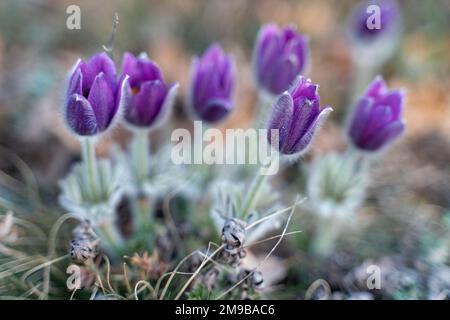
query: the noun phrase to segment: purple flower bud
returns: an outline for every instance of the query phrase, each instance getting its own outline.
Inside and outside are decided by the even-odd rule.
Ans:
[[[213,44],[207,50],[201,58],[195,58],[192,65],[191,78],[191,85],[189,93],[188,103],[195,116],[207,122],[216,122],[224,119],[230,112],[233,108],[233,102],[232,98],[235,81],[235,73],[233,63],[231,57],[225,54],[221,47],[217,44]]]
[[[108,57],[106,53],[101,53],[94,56],[86,63],[80,59],[76,63],[70,75],[66,96],[66,101],[64,107],[64,117],[69,128],[75,133],[81,136],[90,136],[95,135],[104,131],[108,128],[116,115],[122,101],[124,85],[127,81],[127,78],[123,78],[118,84],[116,80],[116,71],[113,61]]]
[[[126,121],[134,126],[147,128],[153,126],[162,121],[174,102],[178,84],[167,86],[157,64],[151,60],[144,54],[141,54],[137,59],[133,54],[126,52],[123,57],[122,76],[129,75],[129,81],[127,87],[127,97],[124,116]]]
[[[378,75],[368,87],[365,94],[358,102],[354,111],[349,128],[349,135],[353,144],[360,150],[370,151],[374,151],[378,150],[399,136],[404,130],[404,124],[401,118],[402,114],[404,96],[404,92],[400,90],[388,90],[385,81]]]
[[[297,76],[301,74],[305,67],[308,53],[308,42],[307,38],[297,33],[293,27],[289,26],[280,29],[276,24],[267,24],[260,29],[256,42],[253,55],[254,71],[258,85],[263,89],[273,94],[277,95],[288,89]]]
[[[305,150],[309,146],[312,139],[317,128],[321,122],[333,109],[329,106],[320,108],[320,98],[318,92],[318,86],[302,76],[298,76],[291,88],[279,96],[273,107],[273,111],[269,123],[268,139],[272,146],[276,148],[283,154],[290,155],[297,154]],[[271,129],[278,129],[278,145],[274,145],[276,141],[272,134]]]
[[[400,10],[396,1],[392,0],[380,0],[376,1],[364,2],[357,6],[350,17],[350,31],[354,39],[363,42],[372,42],[382,37],[396,32],[399,26],[398,21],[400,18]],[[379,19],[377,22],[377,14],[379,12]],[[379,7],[379,11],[374,11],[372,9],[378,10]],[[380,25],[376,25],[378,21]]]

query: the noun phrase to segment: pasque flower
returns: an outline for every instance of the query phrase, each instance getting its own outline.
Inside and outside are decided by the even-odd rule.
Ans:
[[[143,53],[137,59],[133,54],[126,52],[123,57],[122,78],[126,75],[130,77],[127,86],[127,97],[124,116],[128,123],[138,127],[148,128],[157,124],[167,113],[174,101],[178,84],[168,86],[165,82],[159,67],[156,63],[151,60]]]
[[[279,94],[288,89],[297,76],[302,73],[306,64],[308,52],[308,42],[307,38],[299,34],[293,27],[289,26],[281,28],[274,24],[267,24],[260,29],[255,45],[253,58],[254,68],[254,72],[259,86],[263,89],[272,94]]]
[[[376,1],[364,2],[355,8],[352,15],[350,17],[350,30],[355,40],[366,42],[371,42],[376,40],[381,37],[389,35],[397,31],[398,25],[398,20],[400,17],[400,11],[398,5],[395,0],[378,0]],[[379,25],[376,24],[377,20],[377,15],[379,12]],[[374,11],[370,10],[372,8],[376,9]]]
[[[352,142],[358,149],[368,151],[374,151],[378,150],[399,136],[404,130],[404,124],[402,118],[402,113],[404,97],[404,92],[401,90],[388,90],[386,84],[381,76],[377,76],[368,87],[365,93],[357,103],[352,118],[349,128],[349,135]]]
[[[118,83],[116,79],[116,70],[113,62],[105,52],[92,56],[87,63],[79,59],[75,65],[70,75],[69,80],[64,107],[64,117],[69,128],[76,134],[82,136],[92,136],[104,131],[109,127],[116,116],[125,94],[124,87],[128,81],[127,77],[123,77]]]
[[[195,58],[192,65],[191,78],[191,84],[188,101],[190,108],[196,117],[208,122],[216,122],[225,118],[233,108],[233,92],[235,84],[235,73],[233,63],[231,57],[225,54],[222,48],[217,44],[212,44],[200,58]]]
[[[333,109],[329,106],[320,108],[320,98],[318,92],[318,86],[302,76],[298,76],[290,89],[279,96],[273,107],[272,114],[268,126],[268,140],[274,148],[278,149],[280,153],[288,155],[298,154],[305,150],[310,144],[316,130],[320,123]],[[278,131],[278,146],[276,142],[277,140],[273,134],[271,128]]]
[[[388,60],[394,54],[399,42],[401,31],[402,21],[400,8],[395,0],[374,0],[372,1],[362,1],[356,6],[349,17],[347,30],[352,57],[355,65],[359,67],[362,74],[361,77],[366,77],[364,73],[372,73],[372,75],[366,75],[370,78],[373,74],[374,70]]]

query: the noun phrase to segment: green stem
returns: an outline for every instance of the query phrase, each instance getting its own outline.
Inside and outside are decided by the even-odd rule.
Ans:
[[[149,154],[149,134],[148,130],[142,129],[134,130],[134,135],[131,148],[133,165],[134,167],[138,193],[132,202],[132,208],[134,216],[134,229],[138,236],[139,237],[144,236],[149,232],[152,225],[151,212],[151,203],[149,197],[141,192],[143,184],[149,177],[149,167],[150,163]]]
[[[329,256],[335,247],[335,243],[339,233],[339,222],[333,219],[320,219],[317,226],[316,231],[312,240],[310,248],[313,253],[318,256],[323,258]]]
[[[100,224],[96,230],[101,240],[101,244],[106,252],[110,255],[111,258],[115,259],[120,257],[121,252],[123,245],[123,239],[121,235],[114,222],[114,219],[108,219]]]
[[[241,217],[245,219],[250,213],[254,208],[256,204],[259,199],[260,193],[264,184],[266,181],[268,176],[261,173],[261,170],[258,170],[256,174],[241,208],[240,215]]]
[[[134,229],[140,238],[140,236],[147,237],[147,234],[152,232],[152,229],[154,222],[152,218],[151,202],[148,196],[137,196],[132,202],[133,209],[134,215]]]
[[[349,107],[353,107],[354,103],[363,92],[373,77],[376,71],[376,68],[372,66],[355,66],[355,73],[353,87],[348,103]]]
[[[96,156],[95,151],[95,144],[92,138],[86,138],[82,140],[82,157],[84,166],[85,174],[88,180],[88,188],[94,201],[94,202],[99,200],[99,180],[98,165]]]
[[[132,144],[132,156],[135,173],[138,184],[140,185],[148,178],[149,162],[149,141],[148,130],[137,129],[134,133]]]

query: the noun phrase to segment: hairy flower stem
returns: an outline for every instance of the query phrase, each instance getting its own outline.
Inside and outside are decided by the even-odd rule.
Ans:
[[[260,192],[265,183],[267,179],[267,175],[264,175],[259,172],[258,173],[255,177],[251,185],[243,204],[241,211],[241,217],[246,218],[250,213],[256,204],[259,198]]]
[[[141,236],[146,239],[149,237],[149,234],[153,234],[152,230],[154,225],[154,220],[152,216],[152,203],[148,196],[143,195],[135,198],[132,202],[132,208],[134,215],[134,220],[133,218],[134,225],[134,229],[137,233],[140,238]]]
[[[108,254],[110,258],[115,259],[120,258],[120,256],[123,244],[123,240],[122,236],[117,229],[114,222],[114,219],[107,219],[100,224],[96,229],[96,231],[100,237],[101,245]]]
[[[334,248],[337,237],[339,233],[339,222],[332,219],[323,219],[318,223],[317,228],[311,243],[310,249],[312,253],[319,257],[324,258],[330,255]]]
[[[99,176],[97,159],[95,153],[95,143],[92,138],[83,138],[81,144],[82,142],[82,156],[86,178],[88,182],[88,189],[94,202],[99,201],[100,197],[101,190],[99,190]]]
[[[263,174],[262,165],[257,172],[255,176],[247,194],[241,207],[240,213],[240,217],[245,220],[254,208],[258,201],[262,189],[267,180],[268,174]],[[268,168],[273,164],[275,153],[274,153],[266,166]]]
[[[138,192],[138,194],[132,202],[132,208],[134,215],[134,228],[139,235],[146,235],[152,225],[151,208],[151,202],[148,196],[141,192],[145,180],[148,179],[149,173],[150,156],[149,151],[149,135],[148,130],[142,129],[134,130],[134,135],[131,147],[132,159],[136,181],[136,185]]]
[[[148,178],[149,170],[149,139],[148,130],[139,129],[134,131],[134,135],[133,140],[131,146],[132,159],[134,167],[136,180],[140,187],[144,181]]]
[[[357,64],[354,68],[354,79],[352,91],[350,93],[348,104],[349,108],[352,108],[356,101],[358,97],[362,94],[364,89],[368,84],[373,77],[376,72],[376,66],[368,65],[361,66]]]

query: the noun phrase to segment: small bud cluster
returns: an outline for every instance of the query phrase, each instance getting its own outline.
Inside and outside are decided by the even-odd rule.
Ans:
[[[96,257],[97,253],[98,246],[99,240],[97,236],[91,226],[89,222],[85,221],[78,226],[74,229],[73,234],[73,239],[70,244],[70,253],[71,257],[74,262],[79,264],[83,264],[87,261]]]
[[[238,277],[238,281],[240,281],[244,280],[241,286],[245,289],[247,290],[251,289],[256,290],[254,289],[259,290],[263,288],[263,285],[264,281],[262,273],[260,271],[245,269],[243,269],[239,272]]]
[[[246,256],[246,252],[243,246],[246,238],[245,228],[246,224],[245,222],[235,218],[230,218],[225,221],[222,231],[221,241],[225,246],[223,250],[220,254],[220,261],[225,264],[229,265],[233,267],[237,267],[242,259]]]

